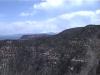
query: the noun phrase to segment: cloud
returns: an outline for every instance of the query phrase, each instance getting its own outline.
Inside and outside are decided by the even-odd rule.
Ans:
[[[31,14],[24,12],[23,12],[18,15],[20,16],[30,16]]]
[[[68,8],[66,7],[76,6],[80,6],[86,4],[92,4],[100,1],[98,0],[46,0],[43,2],[39,2],[41,3],[35,4],[34,3],[33,8],[38,9],[43,9],[44,10],[56,8],[63,7]]]
[[[97,9],[95,13],[96,15],[92,18],[91,22],[93,23],[94,21],[94,24],[100,24],[100,9],[98,9],[98,11]]]
[[[14,34],[18,33],[16,34],[23,33],[43,33],[54,32],[56,33],[61,32],[61,31],[69,28],[78,27],[84,26],[88,24],[100,24],[100,9],[98,9],[94,11],[86,10],[88,11],[75,11],[71,13],[67,13],[61,14],[52,18],[46,19],[47,20],[37,21],[31,20],[21,21],[17,21],[10,23],[8,23],[4,24],[6,23],[1,23],[0,26],[1,26],[0,30],[0,34],[5,34],[3,33],[8,34]],[[7,31],[4,31],[5,30]]]
[[[87,10],[88,9],[89,10],[96,7],[98,6],[98,7],[100,6],[96,5],[99,1],[100,0],[40,0],[40,2],[38,3],[34,3],[30,11],[32,12],[25,11],[27,12],[22,12],[21,11],[20,16],[26,17],[31,16],[35,17],[33,16],[37,17],[37,15],[40,15],[42,19],[43,18],[45,17],[41,15],[47,15],[48,15],[48,19],[49,17],[53,17],[59,15],[60,15],[66,12],[70,12],[70,13],[74,11],[80,10],[80,9],[84,11],[86,9]],[[95,7],[91,7],[94,6],[95,6]],[[40,13],[41,11],[41,14]]]
[[[96,11],[96,14],[99,14],[100,16],[100,9]]]
[[[0,33],[1,35],[8,34],[30,34],[43,33],[55,32],[59,32],[60,29],[59,28],[57,25],[55,25],[52,23],[48,21],[36,22],[38,21],[18,21],[14,22],[5,24],[7,23],[0,23],[1,28],[0,29]],[[4,31],[5,30],[7,31]]]
[[[25,17],[34,16],[36,13],[36,11],[31,11],[33,12],[22,12],[18,15],[21,17]]]
[[[48,9],[49,8],[61,6],[65,1],[66,0],[47,0],[38,4],[34,4],[33,7],[33,8],[38,9]]]
[[[47,23],[51,23],[59,27],[60,31],[66,29],[75,27],[79,27],[84,26],[90,24],[100,24],[100,14],[99,10],[100,12],[99,8],[98,10],[92,11],[77,11],[70,13],[65,13],[57,16],[46,21]]]
[[[93,17],[96,13],[92,11],[78,11],[70,13],[65,13],[65,14],[58,16],[63,19],[70,20],[74,17],[79,16],[80,16]]]
[[[20,22],[14,22],[13,25],[17,26],[15,28],[19,30],[20,31],[21,29],[21,32],[36,33],[40,33],[53,32],[57,32],[59,29],[60,28],[56,25],[55,25],[52,23],[48,21],[40,21],[42,22],[34,21],[27,21],[23,22],[24,21]]]
[[[34,25],[31,20],[30,23],[31,26],[33,24],[33,27],[30,28],[35,28],[32,30],[36,29],[41,31],[42,32],[50,32],[48,31],[53,32],[59,32],[65,29],[76,27],[84,26],[88,24],[100,24],[100,18],[98,18],[98,11],[100,10],[95,10],[97,11],[79,11],[71,13],[68,13],[57,16],[53,18],[51,18],[47,20],[43,21],[38,21],[40,22],[36,21]],[[28,23],[27,25],[29,25]]]

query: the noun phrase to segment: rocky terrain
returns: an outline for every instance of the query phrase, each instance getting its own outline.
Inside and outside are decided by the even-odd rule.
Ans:
[[[26,38],[24,35],[24,39],[14,40],[1,40],[0,43],[0,75],[100,75],[100,26],[98,25],[88,25],[88,26],[76,28],[68,29],[58,34],[50,36],[50,37],[37,37],[33,39],[27,39],[27,35]]]

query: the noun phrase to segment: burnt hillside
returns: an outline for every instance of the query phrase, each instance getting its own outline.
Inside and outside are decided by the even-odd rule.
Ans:
[[[14,40],[1,40],[0,43],[0,75],[100,75],[100,26],[98,25],[88,25],[88,26],[76,28],[68,29],[58,34],[50,36],[51,35],[44,37],[46,36],[38,37],[38,36],[33,39],[27,39],[27,36],[24,36],[24,39]]]

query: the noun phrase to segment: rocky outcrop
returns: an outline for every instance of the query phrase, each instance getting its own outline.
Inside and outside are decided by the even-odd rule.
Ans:
[[[77,28],[69,29],[62,32],[56,35],[52,35],[52,37],[41,37],[32,39],[8,40],[4,40],[0,41],[0,75],[100,75],[100,36],[100,26],[98,25],[89,25],[89,26]]]

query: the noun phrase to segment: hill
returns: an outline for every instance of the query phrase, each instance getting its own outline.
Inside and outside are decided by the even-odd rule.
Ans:
[[[1,40],[0,43],[0,75],[100,75],[100,25],[88,25],[88,26],[76,28],[68,29],[58,34],[54,35],[48,35],[51,37],[46,37],[45,39],[45,36],[39,37],[41,36],[34,36],[36,38],[32,39],[31,38],[25,39],[23,40],[22,38],[17,40]],[[33,38],[33,36],[32,37]]]

